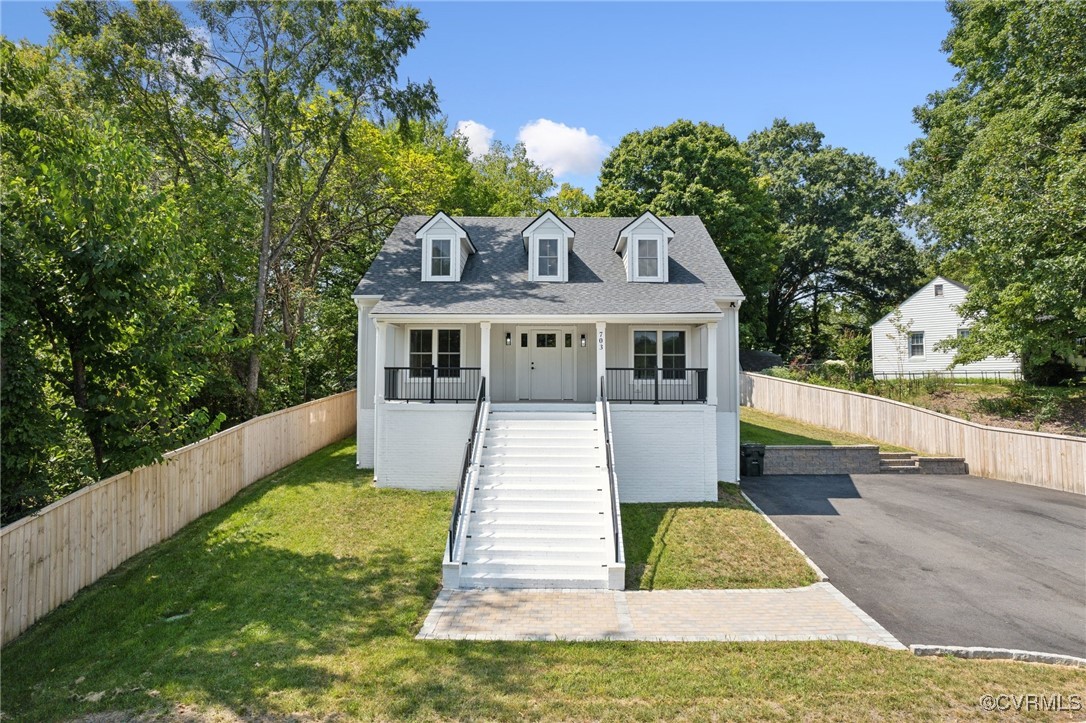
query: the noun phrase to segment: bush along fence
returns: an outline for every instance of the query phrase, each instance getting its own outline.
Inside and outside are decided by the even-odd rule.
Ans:
[[[859,393],[744,372],[741,376],[741,404],[836,430],[872,437],[888,443],[916,450],[922,454],[965,458],[970,474],[1082,494],[1086,494],[1086,438],[985,426],[900,402]]]
[[[0,602],[3,611],[2,642],[7,643],[55,608],[135,554],[170,537],[194,519],[221,506],[248,485],[352,433],[356,426],[354,390],[264,415],[167,454],[160,463],[125,472],[82,489],[0,530]]]

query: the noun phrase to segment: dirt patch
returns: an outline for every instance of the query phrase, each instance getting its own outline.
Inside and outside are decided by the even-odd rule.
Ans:
[[[984,425],[1057,434],[1086,437],[1086,392],[1059,390],[1053,394],[1042,390],[1025,390],[1012,386],[978,385],[935,390],[908,400],[912,404]]]

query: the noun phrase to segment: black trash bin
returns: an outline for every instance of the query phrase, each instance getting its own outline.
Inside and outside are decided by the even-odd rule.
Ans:
[[[765,445],[749,443],[741,445],[741,475],[754,477],[763,475],[765,449]]]

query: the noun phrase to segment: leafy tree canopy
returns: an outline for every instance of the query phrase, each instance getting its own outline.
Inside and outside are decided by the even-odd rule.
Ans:
[[[938,259],[971,287],[961,312],[974,322],[971,336],[957,341],[957,362],[975,361],[991,354],[1021,353],[1030,374],[1073,352],[1075,338],[1086,336],[1086,6],[1081,2],[1003,2],[999,0],[949,1],[954,24],[942,47],[957,70],[957,85],[934,93],[913,113],[923,135],[911,145],[906,163],[906,189],[917,196],[911,215],[922,237],[934,247]]]
[[[720,126],[680,120],[670,125],[627,134],[603,162],[595,202],[597,211],[609,216],[636,216],[648,210],[660,215],[699,215],[747,297],[742,309],[743,334],[747,342],[764,337],[764,296],[771,280],[777,224],[772,200],[755,180],[750,159],[733,136]]]
[[[813,357],[825,356],[830,340],[821,323],[826,307],[833,305],[841,318],[847,317],[847,309],[853,309],[859,327],[850,331],[862,334],[891,305],[914,291],[920,273],[918,251],[899,229],[902,200],[898,176],[879,167],[873,158],[823,144],[824,135],[811,123],[791,124],[779,118],[768,128],[751,134],[742,146],[751,156],[760,185],[768,191],[778,207],[777,254],[767,300],[767,340],[776,352],[789,356],[801,347]]]

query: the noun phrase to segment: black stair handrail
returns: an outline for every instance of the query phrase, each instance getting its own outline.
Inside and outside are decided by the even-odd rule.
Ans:
[[[457,488],[448,533],[449,561],[454,561],[454,547],[459,527],[465,495],[467,480],[470,475],[471,461],[474,455],[480,433],[479,424],[482,410],[486,395],[486,377],[481,377],[471,429],[471,433],[466,443],[460,478]]]
[[[620,545],[619,514],[617,496],[617,475],[615,467],[612,436],[611,431],[610,408],[607,396],[605,376],[600,376],[600,397],[602,405],[602,412],[607,468],[611,506],[615,559],[615,563],[622,563]]]

